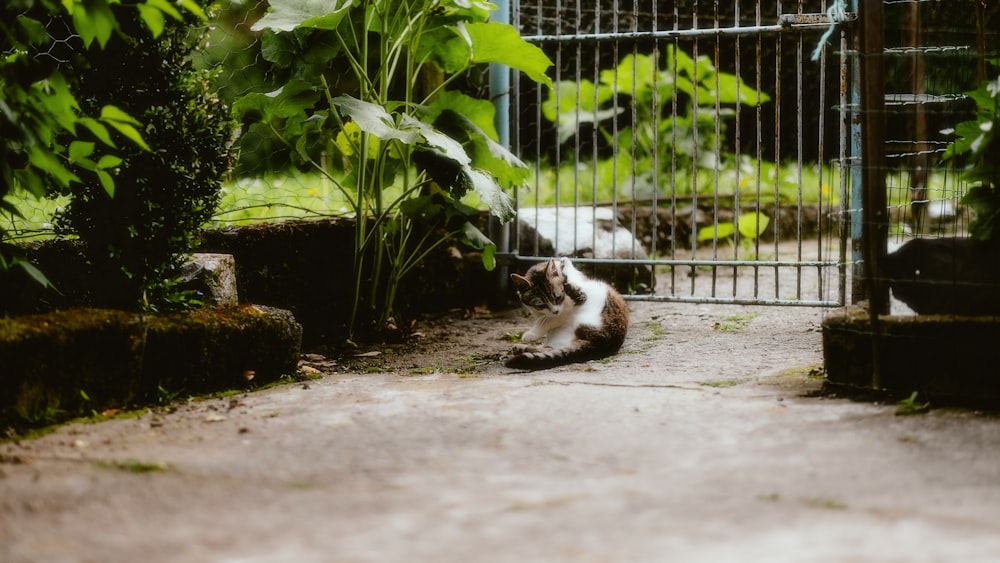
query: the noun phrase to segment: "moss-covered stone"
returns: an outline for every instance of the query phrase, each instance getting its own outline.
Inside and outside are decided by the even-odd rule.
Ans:
[[[1000,317],[971,317],[936,315],[902,316],[880,316],[875,330],[867,312],[860,308],[851,308],[842,313],[828,316],[823,323],[824,358],[828,385],[836,389],[887,392],[894,395],[907,396],[916,390],[936,404],[961,404],[1000,407],[1000,346]]]
[[[254,383],[267,383],[296,370],[302,331],[289,311],[246,305],[226,308],[205,308],[186,313],[145,314],[99,309],[75,309],[0,320],[0,425],[27,426],[45,424],[96,411],[155,402],[161,394],[201,393],[248,386],[250,374]]]

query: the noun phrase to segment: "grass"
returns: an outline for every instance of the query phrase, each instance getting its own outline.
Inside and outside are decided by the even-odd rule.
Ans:
[[[822,203],[830,205],[840,202],[840,173],[835,167],[812,164],[799,168],[797,163],[776,164],[769,162],[758,162],[747,155],[720,165],[720,170],[702,168],[662,172],[654,178],[649,172],[633,171],[628,157],[590,162],[567,162],[555,167],[542,164],[536,165],[530,189],[518,193],[521,206],[565,204],[641,200],[650,200],[655,195],[659,202],[671,202],[674,198],[688,201],[695,192],[701,200],[718,198],[721,205],[739,200],[743,206],[759,201],[763,204],[801,202],[807,204]]]
[[[716,330],[725,331],[738,331],[750,324],[760,314],[756,312],[725,316],[712,327]]]
[[[797,163],[758,162],[746,155],[724,161],[719,170],[707,169],[669,171],[654,178],[648,173],[634,172],[627,158],[607,159],[596,163],[567,161],[556,167],[547,163],[533,163],[528,187],[517,192],[519,206],[624,202],[650,199],[655,194],[661,204],[687,205],[694,191],[702,204],[716,201],[726,207],[738,200],[741,205],[787,203],[836,205],[840,199],[840,173],[836,167],[811,163],[799,168]],[[223,183],[218,211],[206,227],[214,227],[307,218],[351,216],[352,212],[345,195],[320,174],[291,169],[250,178],[232,178]],[[52,238],[54,214],[69,203],[66,197],[39,200],[25,196],[11,199],[24,218],[0,214],[0,228],[7,230],[13,241]],[[955,175],[936,170],[930,173],[927,196],[930,200],[957,199],[962,194],[955,186]],[[909,204],[909,194],[904,173],[887,173],[888,202],[890,209],[905,209]],[[467,205],[483,208],[474,192],[463,200]],[[393,200],[398,195],[391,186],[386,200]]]
[[[94,462],[95,466],[106,469],[113,469],[135,473],[165,472],[170,468],[163,462],[146,462],[128,459],[130,460],[112,461],[98,461]]]
[[[724,388],[737,386],[743,383],[739,380],[735,379],[722,379],[718,380],[711,380],[698,382],[700,385],[713,388]]]

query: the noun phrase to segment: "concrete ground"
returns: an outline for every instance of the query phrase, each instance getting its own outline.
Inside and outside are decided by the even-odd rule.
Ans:
[[[510,345],[503,335],[525,328],[519,312],[447,317],[427,324],[417,345],[378,349],[367,355],[317,363],[326,373],[322,378],[229,397],[187,402],[132,418],[66,426],[39,439],[0,444],[0,562],[95,561],[324,562],[411,561],[445,562],[806,561],[1000,561],[1000,418],[980,412],[937,409],[917,416],[895,416],[896,406],[817,396],[816,367],[822,365],[820,310],[632,303],[632,330],[623,352],[614,359],[526,374],[508,371],[499,360]]]

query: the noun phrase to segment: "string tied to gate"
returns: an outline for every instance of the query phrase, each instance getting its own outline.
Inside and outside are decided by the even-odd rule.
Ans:
[[[823,49],[829,40],[836,28],[837,24],[848,19],[845,0],[837,0],[827,9],[826,14],[829,20],[829,26],[820,39],[818,44],[812,53],[811,60],[815,61],[819,60]]]

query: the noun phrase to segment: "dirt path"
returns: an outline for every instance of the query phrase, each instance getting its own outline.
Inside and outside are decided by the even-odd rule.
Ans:
[[[934,410],[922,416],[894,417],[894,407],[809,396],[821,383],[809,372],[821,363],[820,310],[633,303],[633,327],[623,353],[611,360],[522,375],[505,369],[499,360],[509,347],[503,335],[525,328],[519,311],[462,318],[457,313],[417,327],[423,335],[416,345],[372,350],[380,354],[315,364],[328,373],[319,379],[226,398],[184,403],[175,408],[97,424],[71,425],[35,441],[0,444],[0,561],[237,561],[241,562],[466,561],[994,561],[1000,558],[1000,419],[967,411]]]

